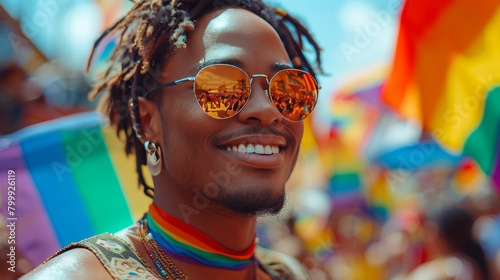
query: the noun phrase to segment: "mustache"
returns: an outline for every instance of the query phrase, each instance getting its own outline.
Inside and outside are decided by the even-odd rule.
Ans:
[[[231,139],[240,137],[249,136],[255,136],[264,138],[268,136],[276,136],[284,138],[286,141],[287,145],[291,144],[295,142],[294,138],[289,134],[284,133],[280,131],[275,128],[269,127],[261,128],[263,127],[246,127],[244,129],[230,133],[218,136],[214,138],[214,141],[218,143],[228,141]]]

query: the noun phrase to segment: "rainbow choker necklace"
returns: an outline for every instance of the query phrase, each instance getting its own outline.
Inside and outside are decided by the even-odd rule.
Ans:
[[[249,248],[243,252],[234,252],[229,250],[209,237],[205,234],[193,227],[167,214],[154,204],[150,204],[149,211],[145,216],[149,231],[157,243],[166,254],[183,262],[199,265],[205,265],[213,267],[236,270],[244,269],[251,265],[254,258],[254,252],[258,242],[254,242]]]

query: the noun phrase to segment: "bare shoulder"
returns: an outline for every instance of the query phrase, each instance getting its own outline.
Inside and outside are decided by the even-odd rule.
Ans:
[[[147,252],[142,248],[140,239],[137,235],[135,225],[114,234],[104,233],[86,239],[64,248],[62,253],[39,266],[32,271],[20,279],[89,279],[90,272],[92,278],[101,279],[113,279],[113,275],[119,275],[130,272],[136,274],[138,273],[146,278],[156,276],[155,272],[150,269],[154,264],[150,261],[145,261],[144,256],[148,256]],[[125,268],[120,265],[127,263]],[[113,260],[113,265],[109,265],[111,260]],[[119,252],[114,251],[119,247]],[[106,262],[106,267],[102,264]]]
[[[59,255],[45,263],[39,266],[29,273],[19,279],[76,279],[74,280],[83,279],[88,279],[89,277],[88,273],[92,271],[92,278],[97,279],[113,279],[94,254],[89,250],[82,248],[75,248]]]

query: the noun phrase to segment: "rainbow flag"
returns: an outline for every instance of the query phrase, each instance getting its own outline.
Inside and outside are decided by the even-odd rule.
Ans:
[[[330,197],[334,210],[355,208],[365,210],[376,216],[383,216],[390,209],[382,209],[387,199],[381,198],[387,192],[379,191],[369,191],[373,183],[367,179],[372,170],[369,166],[366,150],[372,140],[372,134],[377,129],[379,120],[384,113],[384,109],[380,101],[380,94],[382,85],[387,73],[387,68],[382,66],[369,66],[343,78],[343,84],[331,94],[327,116],[321,114],[321,122],[313,122],[313,132],[319,152],[320,161],[325,174],[326,191]],[[377,205],[372,204],[375,200]]]
[[[382,100],[405,117],[423,124],[424,130],[432,133],[439,144],[451,152],[457,154],[463,153],[474,158],[485,173],[492,177],[500,189],[500,32],[500,2],[496,0],[477,1],[473,0],[445,0],[441,1],[421,0],[419,1],[407,1],[401,14],[399,34],[392,69],[382,93]]]
[[[0,138],[0,158],[1,214],[6,218],[15,218],[16,228],[17,248],[23,251],[35,266],[40,263],[63,246],[90,236],[105,232],[115,232],[132,224],[146,212],[150,201],[138,187],[135,165],[133,157],[127,158],[124,152],[124,143],[118,140],[113,129],[106,124],[97,113],[92,112],[74,115],[28,127],[8,136]],[[14,173],[15,189],[9,196],[7,183],[9,170]],[[7,209],[9,197],[15,196],[13,209]]]
[[[372,99],[371,94],[377,91],[380,85],[376,83],[372,83],[372,79],[368,79],[367,83],[349,84],[336,91],[331,101],[330,118],[327,124],[315,134],[319,151],[319,155],[325,175],[326,191],[329,195],[333,204],[334,211],[342,209],[349,209],[356,208],[365,210],[367,205],[365,194],[367,166],[366,158],[363,151],[380,115],[381,111],[364,98]],[[320,131],[326,127],[330,128],[329,131]]]

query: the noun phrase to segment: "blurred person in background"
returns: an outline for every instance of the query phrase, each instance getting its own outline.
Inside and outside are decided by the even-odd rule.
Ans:
[[[483,248],[491,270],[491,279],[500,279],[500,193],[492,187],[489,187],[483,192],[471,198],[469,204],[477,214],[477,219],[474,225],[474,235],[477,237]]]
[[[82,92],[89,92],[88,83],[84,78],[83,74],[77,74],[57,65],[57,63],[47,62],[33,73],[28,73],[20,66],[14,63],[8,63],[0,67],[0,135],[4,135],[12,133],[22,128],[45,121],[80,112],[90,110],[91,106],[81,101]]]
[[[489,262],[491,269],[492,279],[500,279],[500,214],[488,216],[483,216],[479,218],[476,224],[477,228],[477,233],[479,240],[484,248],[485,254]]]
[[[419,209],[408,209],[396,211],[391,215],[390,219],[383,224],[379,234],[380,238],[372,244],[371,250],[374,260],[380,261],[384,271],[384,279],[390,279],[392,280],[401,279],[416,267],[426,261],[426,253],[421,242],[422,224],[422,216]]]
[[[22,68],[12,63],[4,65],[0,72],[0,135],[3,135],[11,133],[22,127],[22,122],[24,95],[24,87],[26,79],[26,73]]]
[[[491,275],[489,267],[483,249],[472,233],[475,220],[474,216],[467,210],[458,206],[453,205],[444,207],[433,212],[426,218],[423,236],[426,248],[428,251],[430,261],[424,263],[411,272],[407,279],[411,280],[432,279],[481,280],[489,280]]]

